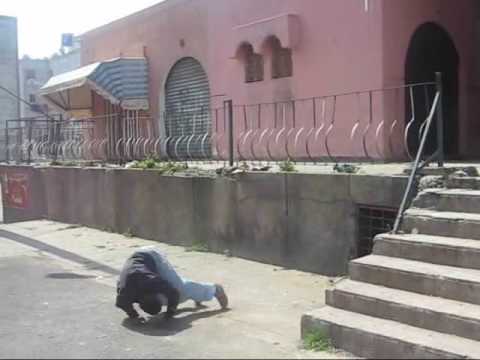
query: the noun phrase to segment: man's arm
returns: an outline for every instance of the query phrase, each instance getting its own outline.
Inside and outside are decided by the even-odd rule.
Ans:
[[[118,292],[116,299],[116,306],[126,312],[129,317],[132,318],[137,318],[140,316],[139,315],[133,306],[133,302],[132,297],[126,289],[123,290],[125,291]]]
[[[167,315],[172,316],[175,312],[178,306],[180,296],[178,290],[173,287],[166,281],[157,276],[156,276],[145,283],[145,287],[149,293],[161,293],[168,299]]]

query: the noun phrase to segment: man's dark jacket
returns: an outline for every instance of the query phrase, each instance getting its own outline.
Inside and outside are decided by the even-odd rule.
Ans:
[[[117,286],[116,306],[125,311],[129,317],[134,318],[139,316],[132,304],[141,302],[145,295],[156,294],[162,294],[168,299],[168,306],[167,313],[172,314],[178,306],[179,298],[179,294],[177,290],[170,285],[167,281],[163,280],[158,272],[153,257],[147,252],[136,252],[127,260],[122,270]]]

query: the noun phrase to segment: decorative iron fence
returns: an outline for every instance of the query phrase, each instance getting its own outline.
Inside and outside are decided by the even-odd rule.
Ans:
[[[241,105],[226,101],[218,107],[163,114],[161,119],[154,119],[136,112],[126,111],[93,118],[74,120],[64,120],[57,116],[46,118],[10,120],[5,130],[7,136],[6,159],[19,161],[43,161],[55,159],[70,160],[91,160],[125,162],[153,157],[167,161],[220,161],[232,163],[245,161],[264,162],[276,162],[288,160],[296,162],[383,161],[415,159],[439,85],[436,81],[394,87],[267,103]],[[428,135],[423,151],[427,154],[438,147],[437,136]],[[171,124],[176,122],[175,130],[162,128],[161,124]]]
[[[426,109],[426,120],[420,125],[419,140],[419,144],[412,167],[405,192],[391,233],[397,234],[400,230],[402,224],[405,211],[409,207],[417,189],[417,176],[422,169],[427,166],[433,161],[437,161],[438,167],[441,168],[444,166],[444,151],[443,132],[444,128],[443,109],[443,97],[442,74],[436,72],[436,89],[434,98],[430,109]],[[430,154],[427,151],[427,144],[433,135],[437,141]],[[423,159],[425,154],[427,159]]]

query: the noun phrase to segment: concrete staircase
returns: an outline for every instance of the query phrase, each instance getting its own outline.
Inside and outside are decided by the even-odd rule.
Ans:
[[[336,347],[361,357],[378,358],[480,358],[480,190],[480,178],[454,178],[447,181],[448,189],[432,189],[420,193],[406,214],[401,235],[384,234],[377,237],[372,255],[352,261],[349,268],[350,278],[339,283],[333,289],[327,290],[325,307],[302,316],[302,336],[314,328],[323,328]]]

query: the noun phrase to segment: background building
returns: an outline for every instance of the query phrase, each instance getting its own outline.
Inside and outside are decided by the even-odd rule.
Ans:
[[[236,138],[247,148],[246,157],[254,157],[254,146],[247,141],[264,142],[281,137],[292,137],[305,148],[305,134],[323,130],[323,139],[315,142],[314,157],[359,158],[389,159],[399,156],[404,158],[404,131],[411,130],[411,139],[417,139],[432,103],[435,87],[418,86],[413,95],[400,88],[403,84],[433,82],[437,71],[443,74],[444,97],[443,108],[445,123],[443,143],[450,159],[480,156],[480,130],[477,119],[479,112],[474,75],[479,66],[473,61],[476,50],[475,35],[477,1],[471,0],[458,0],[452,13],[452,0],[426,0],[411,2],[392,0],[230,0],[168,0],[82,35],[82,66],[119,58],[145,59],[148,64],[148,99],[151,118],[142,137],[163,136],[188,139],[207,130],[224,131],[225,123],[221,109],[224,100],[233,100]],[[108,104],[108,96],[97,87],[85,103],[94,116],[119,112]],[[62,79],[56,79],[46,93],[63,88]],[[365,92],[360,90],[385,89],[396,87],[395,91]],[[213,134],[214,140],[218,145],[226,136]],[[297,152],[296,158],[306,157],[305,153]],[[350,93],[347,97],[328,95]],[[124,74],[126,80],[133,72]],[[409,128],[412,118],[416,122]]]
[[[42,111],[47,113],[53,109],[51,105],[49,106],[48,102],[37,93],[40,89],[52,76],[57,75],[77,69],[80,65],[81,46],[80,37],[72,37],[72,42],[69,47],[62,46],[60,50],[49,58],[37,59],[32,59],[26,55],[19,61],[20,89],[20,97],[31,104],[31,106],[25,103],[21,103],[20,108],[20,117],[25,118],[34,117],[40,115]]]
[[[38,96],[38,91],[48,80],[52,76],[52,72],[50,66],[49,58],[41,59],[32,59],[25,55],[19,62],[20,82],[20,97],[32,105],[29,105],[22,102],[20,106],[20,117],[25,118],[35,117],[41,115],[41,112],[49,112],[49,107],[45,100]]]
[[[17,28],[17,22],[16,18],[4,16],[0,16],[0,85],[15,94],[19,94],[18,73],[18,51]],[[18,118],[20,110],[19,107],[19,101],[4,91],[0,89],[0,159],[4,159],[5,149],[5,120]]]
[[[81,38],[78,36],[72,38],[73,40],[71,46],[64,48],[62,45],[62,49],[57,53],[50,57],[49,61],[51,70],[53,75],[58,75],[66,72],[71,71],[81,66]]]

